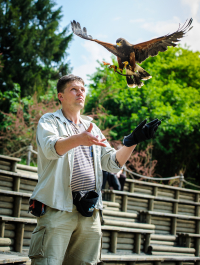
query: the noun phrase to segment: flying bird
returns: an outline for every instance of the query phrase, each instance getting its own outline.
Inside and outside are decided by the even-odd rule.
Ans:
[[[136,87],[140,88],[144,84],[140,80],[149,80],[152,76],[148,73],[140,66],[136,63],[141,63],[150,56],[157,56],[158,52],[162,52],[166,51],[168,46],[176,46],[182,37],[192,28],[191,26],[193,19],[191,18],[190,20],[185,22],[183,26],[179,26],[178,30],[171,34],[168,34],[161,37],[137,44],[131,44],[123,38],[118,38],[115,45],[92,38],[92,36],[87,34],[87,30],[85,27],[81,28],[80,23],[75,21],[71,22],[72,30],[76,35],[84,39],[96,42],[104,47],[113,54],[117,56],[118,63],[120,72],[117,71],[117,67],[113,65],[110,65],[110,68],[115,68],[113,69],[123,76],[122,71],[124,68],[126,71],[126,75],[127,85],[130,87]],[[104,63],[105,65],[109,65],[109,63]]]

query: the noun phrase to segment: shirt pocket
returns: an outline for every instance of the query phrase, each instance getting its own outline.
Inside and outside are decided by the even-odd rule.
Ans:
[[[36,227],[36,228],[33,232],[31,238],[30,248],[29,251],[29,255],[28,255],[30,259],[37,258],[45,257],[44,256],[44,240],[45,236],[46,228],[45,226],[39,226],[41,227]]]

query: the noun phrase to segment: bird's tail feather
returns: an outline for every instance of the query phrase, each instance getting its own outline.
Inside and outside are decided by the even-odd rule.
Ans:
[[[147,80],[153,77],[140,66],[136,64],[135,71],[138,71],[136,73],[139,77],[141,80]]]
[[[133,88],[137,86],[139,87],[137,88],[142,88],[140,87],[144,85],[140,80],[140,78],[135,74],[132,76],[127,76],[126,78],[128,87],[133,87]]]
[[[151,78],[152,76],[147,72],[140,66],[136,64],[136,66],[134,70],[134,72],[130,73],[130,72],[128,69],[126,72],[131,75],[126,77],[127,83],[128,86],[130,87],[134,87],[138,86],[138,88],[141,88],[144,84],[140,81],[143,80],[147,80]]]

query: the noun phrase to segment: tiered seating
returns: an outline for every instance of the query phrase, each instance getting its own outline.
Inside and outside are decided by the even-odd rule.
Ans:
[[[17,164],[17,163],[21,161],[21,159],[12,157],[4,156],[5,155],[0,155],[0,169],[3,170],[9,171],[16,172]],[[4,180],[2,179],[1,179],[2,181]]]
[[[199,192],[185,189],[132,180],[127,180],[124,192],[116,191],[104,191],[103,214],[104,222],[102,225],[103,238],[102,251],[102,260],[108,264],[134,265],[144,264],[148,265],[159,264],[169,265],[196,264],[200,265],[199,248],[200,229],[199,200]],[[37,168],[18,164],[19,159],[0,156],[0,251],[15,251],[27,253],[30,243],[31,234],[36,224],[36,220],[32,215],[27,212],[29,198],[37,182]],[[0,264],[7,263],[26,262],[29,258],[21,256],[13,257],[13,261],[6,255],[0,254]]]
[[[6,265],[13,264],[17,264],[21,265],[25,264],[29,265],[30,263],[29,258],[27,257],[22,256],[18,255],[13,255],[15,253],[12,253],[12,255],[5,254],[0,254],[0,264],[8,264]]]
[[[32,218],[32,216],[27,214],[28,207],[27,202],[31,194],[21,192],[19,191],[24,191],[23,186],[26,181],[30,179],[25,175],[17,173],[17,168],[19,164],[16,163],[21,160],[16,158],[8,157],[0,155],[0,254],[0,264],[9,264],[13,263],[20,264],[24,264],[29,261],[29,257],[19,253],[29,247],[31,234],[36,224],[36,220]],[[37,180],[34,177],[34,187]],[[24,200],[27,203],[24,206]],[[26,188],[25,191],[31,190]],[[22,218],[28,216],[30,218]],[[11,253],[10,251],[16,251]],[[14,252],[17,255],[13,255]]]
[[[155,234],[151,234],[149,244],[146,250],[147,253],[153,255],[168,255],[168,260],[170,255],[176,256],[199,257],[199,243],[200,237],[199,233],[200,228],[199,197],[200,192],[197,191],[157,184],[128,179],[125,187],[125,191],[104,191],[105,196],[111,201],[119,203],[121,210],[125,212],[138,214],[139,220],[141,223],[155,224]]]
[[[104,210],[104,224],[102,225],[103,237],[103,244],[102,253],[106,253],[110,252],[114,253],[118,253],[122,252],[128,254],[136,253],[138,254],[146,248],[147,249],[149,242],[150,234],[154,232],[155,227],[154,225],[138,223],[136,219],[137,219],[137,214],[121,212],[106,210]]]

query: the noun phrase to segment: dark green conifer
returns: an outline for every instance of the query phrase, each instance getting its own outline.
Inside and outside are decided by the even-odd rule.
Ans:
[[[70,71],[69,64],[66,60],[67,56],[66,50],[73,35],[68,33],[68,26],[61,31],[60,32],[59,23],[62,17],[61,8],[55,8],[56,3],[51,0],[0,0],[0,53],[2,53],[2,62],[4,66],[1,70],[0,75],[0,83],[1,91],[9,91],[13,89],[14,83],[18,83],[21,88],[21,96],[33,95],[36,90],[40,94],[44,93],[47,87],[47,83],[49,79],[56,79],[61,75],[68,73]]]

